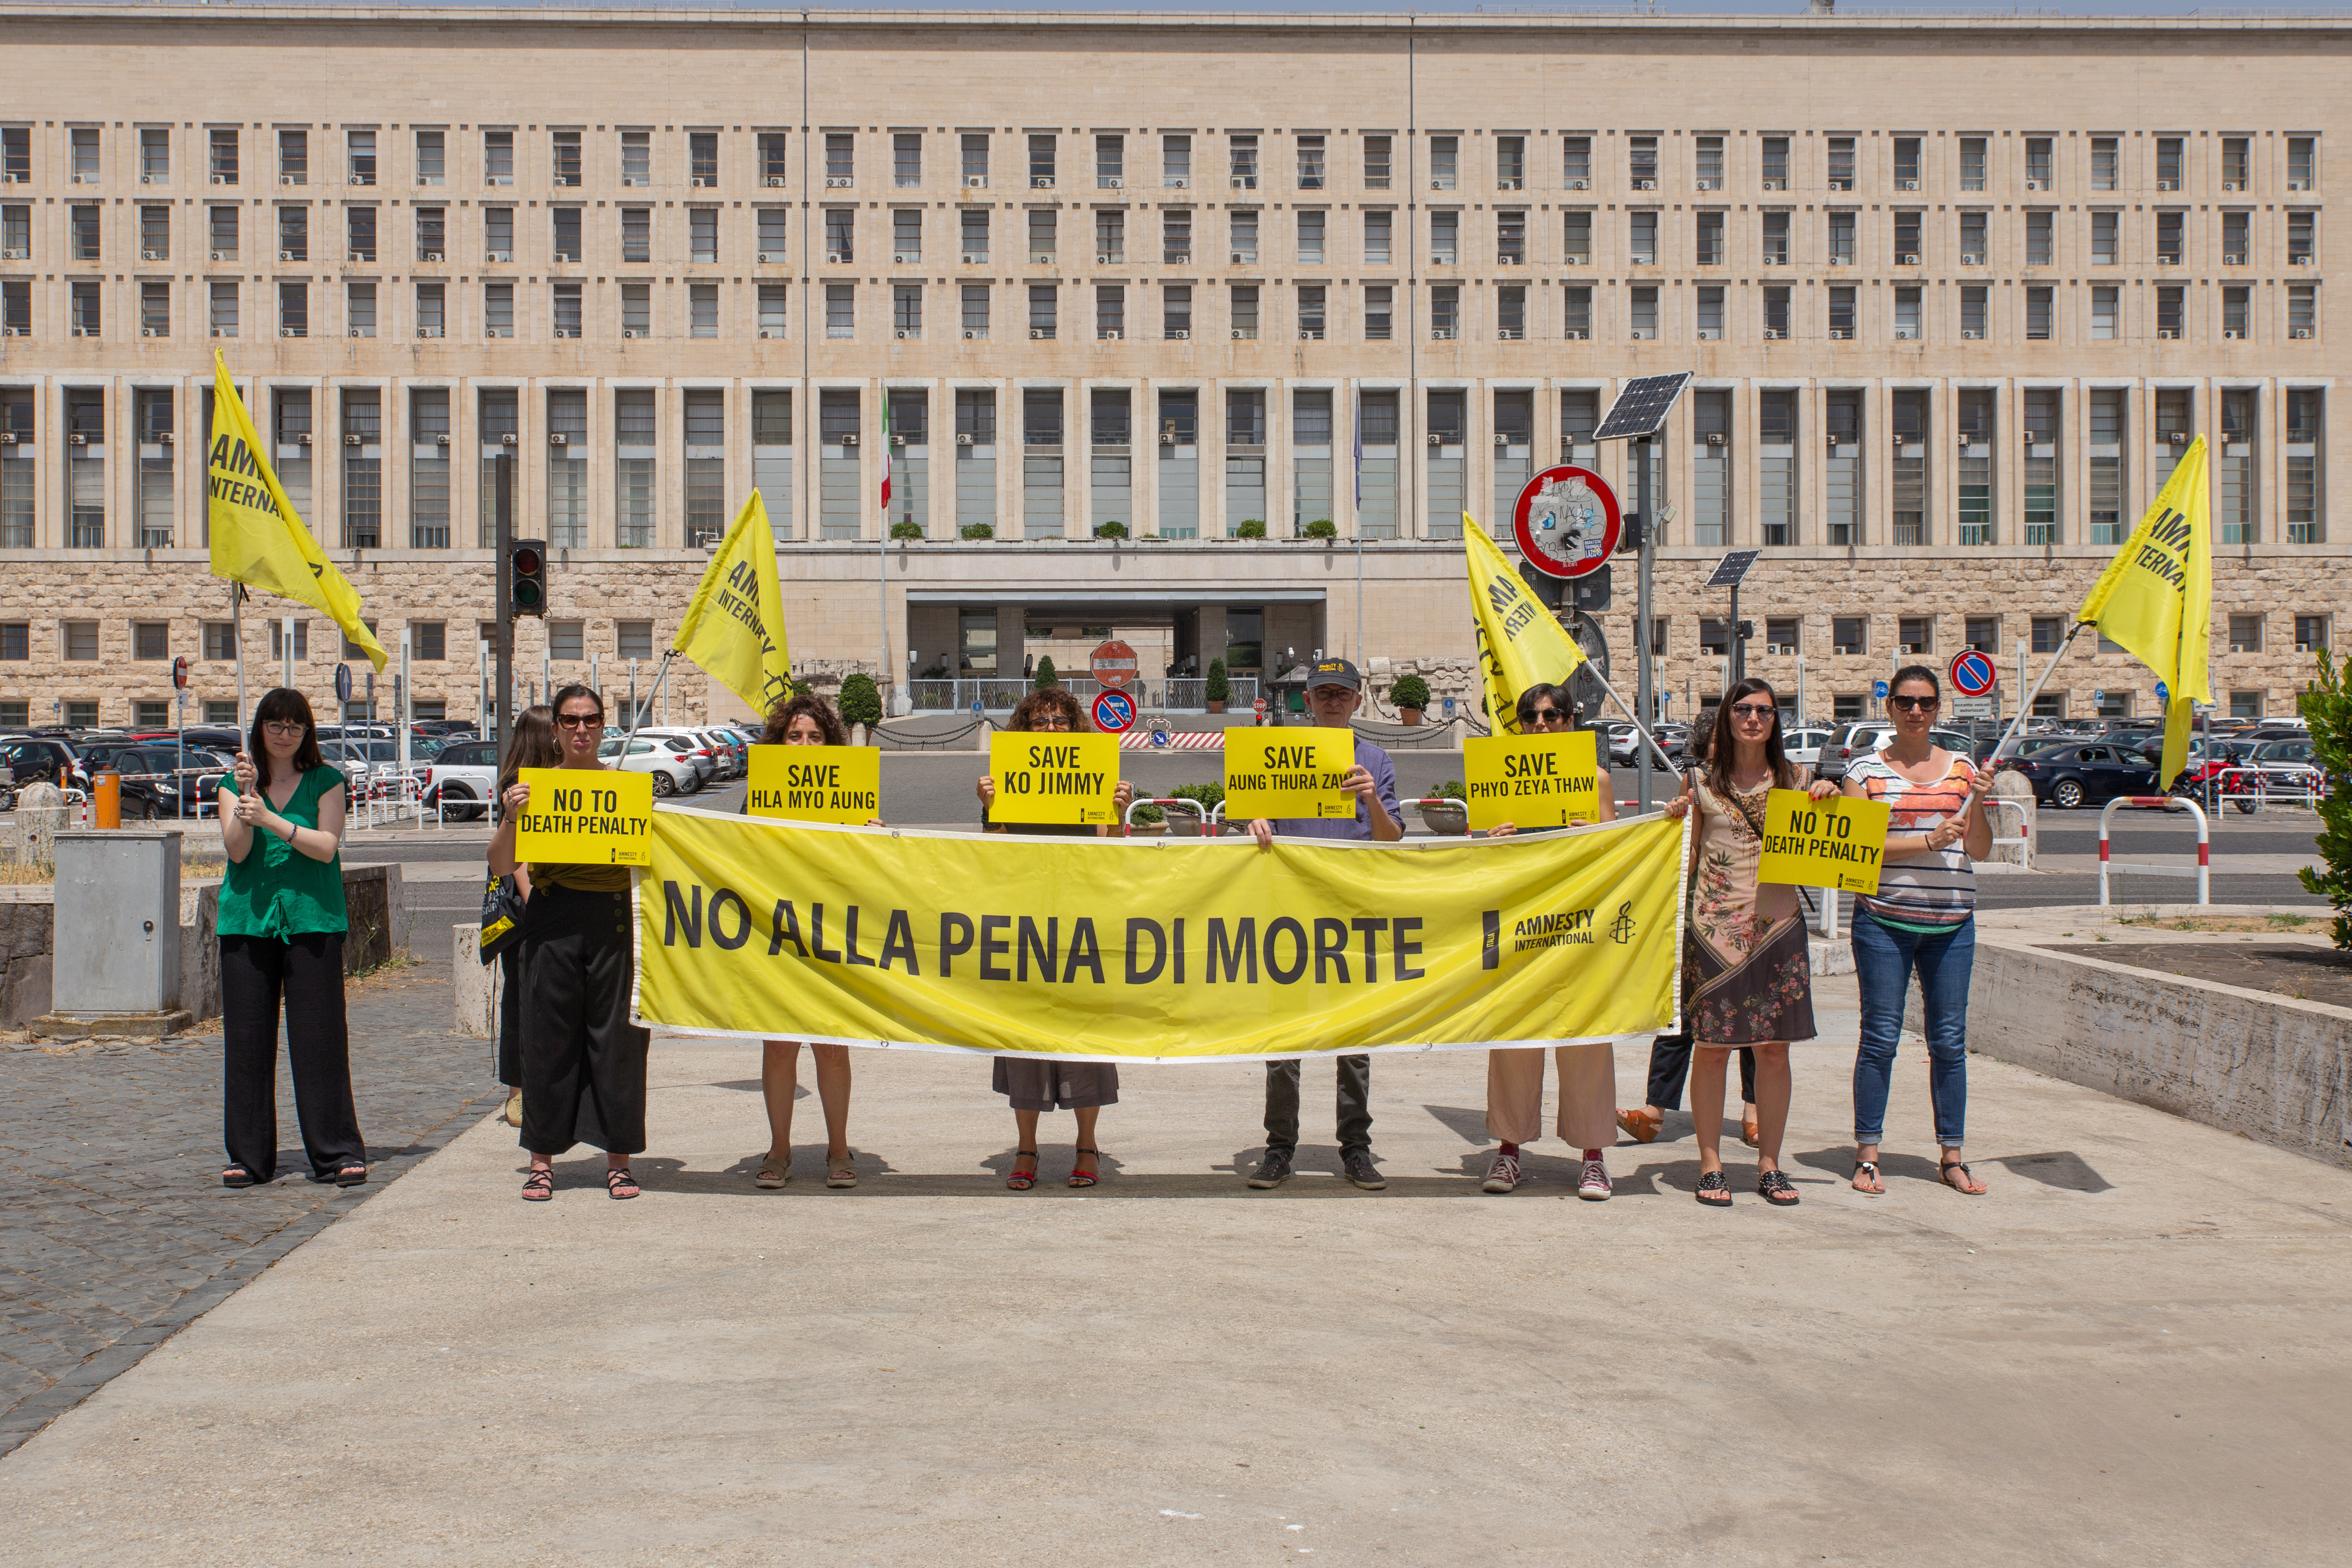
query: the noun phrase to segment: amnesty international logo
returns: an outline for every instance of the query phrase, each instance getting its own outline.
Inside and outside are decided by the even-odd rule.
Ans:
[[[1609,934],[1612,941],[1621,945],[1630,942],[1637,931],[1637,922],[1632,911],[1633,906],[1630,900],[1621,904],[1620,910],[1609,928]]]

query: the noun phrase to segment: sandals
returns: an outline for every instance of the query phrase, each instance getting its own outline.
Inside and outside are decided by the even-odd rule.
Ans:
[[[1654,1141],[1662,1131],[1663,1117],[1651,1114],[1646,1108],[1637,1108],[1631,1110],[1620,1110],[1615,1116],[1620,1129],[1636,1143],[1646,1144]]]
[[[626,1166],[615,1168],[608,1167],[605,1178],[609,1197],[615,1200],[632,1199],[640,1195],[642,1190]]]
[[[1753,1149],[1760,1148],[1760,1123],[1756,1116],[1743,1115],[1741,1125],[1741,1141],[1745,1146]]]
[[[1971,1185],[1963,1184],[1976,1182],[1967,1163],[1959,1161],[1941,1161],[1939,1164],[1939,1181],[1965,1195],[1975,1196],[1983,1195],[1988,1189],[1982,1184]],[[1954,1181],[1951,1174],[1955,1170],[1960,1173],[1961,1181]]]
[[[772,1155],[762,1159],[753,1174],[754,1184],[761,1189],[780,1189],[793,1179],[789,1155],[781,1156]]]
[[[251,1171],[240,1165],[231,1165],[223,1170],[221,1179],[224,1187],[234,1189],[247,1188],[256,1184],[257,1179]]]
[[[1769,1205],[1784,1207],[1795,1205],[1801,1200],[1794,1185],[1784,1171],[1775,1169],[1759,1173],[1757,1191]]]
[[[1036,1176],[1035,1163],[1039,1157],[1036,1150],[1016,1150],[1014,1169],[1007,1176],[1006,1184],[1009,1189],[1016,1191],[1026,1191],[1034,1187]],[[1018,1168],[1018,1161],[1024,1158],[1032,1162],[1030,1169],[1024,1172]]]
[[[551,1201],[552,1194],[552,1169],[540,1168],[530,1171],[521,1189],[520,1196],[524,1201],[541,1202]]]
[[[367,1167],[362,1163],[354,1163],[338,1168],[331,1178],[332,1184],[339,1187],[348,1187],[364,1184],[368,1178]]]
[[[1851,1180],[1854,1190],[1867,1195],[1883,1195],[1885,1189],[1876,1162],[1856,1161]],[[1862,1179],[1866,1175],[1874,1185],[1867,1187],[1861,1185]]]
[[[835,1159],[828,1155],[825,1184],[828,1188],[844,1189],[856,1187],[858,1180],[852,1154]]]
[[[1071,1188],[1090,1188],[1097,1184],[1099,1180],[1099,1156],[1101,1152],[1097,1149],[1078,1148],[1076,1152],[1076,1159],[1094,1155],[1097,1159],[1097,1171],[1089,1172],[1074,1167],[1067,1180],[1067,1185]]]
[[[1732,1198],[1725,1173],[1720,1170],[1703,1173],[1699,1177],[1696,1193],[1696,1201],[1701,1205],[1711,1208],[1727,1209],[1732,1206]]]

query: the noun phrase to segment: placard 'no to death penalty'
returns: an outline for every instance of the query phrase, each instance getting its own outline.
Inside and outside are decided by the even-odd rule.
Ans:
[[[1038,731],[1002,731],[991,737],[991,773],[996,783],[996,797],[990,808],[990,822],[996,824],[1102,825],[1118,821],[1114,794],[1119,782],[1119,741],[1113,735]]]
[[[879,748],[871,746],[812,746],[762,743],[751,748],[748,773],[747,814],[755,816],[863,826],[879,816]]]
[[[521,769],[517,777],[530,786],[529,805],[517,816],[516,852],[519,859],[529,862],[641,866],[649,864],[653,781],[648,773],[583,769]]]
[[[1758,876],[1759,882],[1819,887],[1872,895],[1876,894],[1891,811],[1887,804],[1838,795],[1814,801],[1806,791],[1774,789],[1768,797],[1765,829]]]

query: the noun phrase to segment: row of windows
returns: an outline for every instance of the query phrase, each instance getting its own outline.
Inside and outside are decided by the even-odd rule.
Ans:
[[[100,662],[127,658],[135,662],[166,662],[184,653],[200,662],[230,662],[237,657],[236,623],[226,619],[197,622],[192,643],[174,642],[175,623],[168,620],[137,618],[127,623],[128,643],[118,642],[100,620],[69,620],[57,622],[55,657],[64,662]],[[418,662],[440,662],[450,658],[450,624],[442,620],[409,620],[393,631],[394,647],[400,629],[408,633],[410,658]],[[607,650],[622,659],[653,658],[654,621],[623,620],[613,623],[613,642]],[[551,618],[544,623],[551,658],[584,660],[589,651],[584,622]],[[29,661],[38,642],[31,621],[0,621],[0,662]],[[269,617],[266,632],[257,624],[247,634],[256,643],[266,635],[269,660],[284,658],[285,619]],[[366,658],[365,651],[327,622],[320,622],[322,649],[341,644],[340,659],[350,661]],[[294,618],[292,658],[299,664],[310,660],[312,621]],[[476,647],[495,638],[496,624],[485,622],[475,625]],[[383,635],[380,621],[368,620],[370,631]],[[257,658],[261,650],[249,645],[247,655]]]
[[[1769,616],[1760,623],[1760,647],[1751,644],[1751,652],[1769,658],[1801,654],[1862,658],[1880,651],[1910,658],[1950,656],[1970,649],[1996,658],[2022,652],[2049,655],[2063,647],[2070,622],[2063,616],[2028,616],[2023,647],[2004,646],[2005,617],[1998,612],[1953,616],[1854,613],[1847,615]],[[1733,629],[1727,618],[1692,616],[1695,637],[1676,642],[1675,635],[1682,621],[1660,615],[1652,618],[1652,649],[1661,655],[1710,657],[1729,653]],[[2272,616],[2258,612],[2227,615],[2229,653],[2259,654],[2277,639],[2269,633]],[[2283,628],[2291,621],[2294,652],[2303,653],[2327,647],[2331,616],[2324,613],[2279,614],[2275,618]],[[2095,640],[2097,655],[2121,655],[2126,650],[2103,637]],[[2077,653],[2094,652],[2087,642],[2078,646]],[[1892,630],[1892,648],[1882,634]],[[2007,634],[2011,645],[2018,641],[2013,629]]]
[[[2305,192],[2317,189],[2317,137],[1927,134],[1788,132],[1667,133],[1579,131],[1557,133],[1430,132],[1421,141],[1392,132],[859,132],[820,131],[806,153],[823,169],[823,189],[922,188],[928,179],[971,188],[1067,189],[1331,189],[1343,179],[1360,189],[1621,191],[1823,190],[1828,192],[2022,191]],[[644,128],[593,134],[577,128],[519,134],[515,129],[411,129],[404,139],[371,125],[337,131],[284,128],[256,137],[271,167],[247,173],[245,132],[235,127],[205,127],[198,146],[211,184],[401,184],[513,186],[520,177],[552,189],[680,181],[691,188],[722,188],[722,173],[761,188],[787,188],[793,179],[791,137],[781,130],[730,137],[714,129],[661,135]],[[62,148],[69,184],[104,184],[108,175],[103,127],[68,127]],[[173,131],[143,126],[135,132],[139,183],[169,184],[173,177]],[[30,184],[35,176],[35,127],[0,127],[0,180]],[[405,171],[384,161],[395,145],[409,152]]]
[[[1161,208],[1150,216],[1122,207],[1008,209],[818,208],[823,263],[834,267],[887,257],[894,263],[1046,265],[1094,256],[1097,265],[1251,266],[1393,265],[1413,255],[1394,209],[1297,210]],[[544,214],[546,248],[519,247],[516,207],[481,206],[473,235],[458,236],[445,206],[408,208],[411,245],[397,246],[375,205],[345,205],[340,216],[297,203],[270,207],[265,232],[246,246],[244,209],[230,205],[207,207],[198,252],[213,264],[275,253],[278,261],[463,263],[720,264],[791,265],[790,208],[767,205],[732,216],[717,206],[689,206],[667,225],[653,207],[620,206],[592,247],[584,207],[553,205]],[[2062,264],[2060,215],[2054,210],[1959,210],[1932,224],[1923,208],[1867,216],[1855,209],[1829,209],[1801,226],[1815,241],[1801,258],[1791,246],[1799,217],[1792,209],[1764,209],[1738,249],[1759,265],[1894,266],[2049,267]],[[1583,208],[1561,214],[1557,253],[1537,241],[1547,225],[1525,209],[1503,208],[1486,216],[1443,208],[1425,213],[1430,265],[1589,265],[1614,255],[1628,266],[1732,265],[1734,215],[1723,210],[1693,211],[1685,242],[1680,215],[1646,208],[1603,214]],[[2282,255],[2291,268],[2318,265],[2318,214],[2289,210],[2273,226],[2250,210],[2219,212],[2192,258],[2188,212],[2157,210],[2147,225],[2127,225],[2122,211],[2093,211],[2068,221],[2063,264],[2254,267]],[[121,219],[143,263],[173,259],[173,207],[143,205]],[[65,209],[64,255],[71,261],[105,261],[105,207],[74,204]],[[33,206],[0,204],[0,261],[39,261]]]
[[[1406,337],[1642,341],[2094,342],[2317,340],[2320,323],[2315,285],[2287,285],[2259,312],[2253,285],[2191,289],[2188,287],[1928,285],[1714,285],[1531,286],[1263,285],[867,284],[824,281],[814,300],[827,341],[1261,340],[1389,342]],[[320,336],[514,339],[789,338],[796,303],[793,284],[689,281],[657,290],[652,282],[619,282],[612,298],[577,279],[554,279],[541,289],[501,279],[455,287],[439,279],[388,287],[355,279],[337,286],[287,279],[257,287],[219,279],[201,285],[202,331],[213,338]],[[109,285],[94,280],[47,285],[0,278],[0,335],[37,336],[37,289],[63,304],[67,336],[107,337]],[[182,288],[165,280],[135,279],[116,335],[170,339]],[[389,313],[395,297],[409,307],[405,322]]]
[[[2116,545],[2200,427],[2213,427],[2214,523],[2223,544],[2264,542],[2264,519],[2288,544],[2325,543],[2324,390],[2284,388],[2279,447],[2265,450],[2259,389],[2222,389],[2200,418],[2194,389],[2023,387],[2011,400],[1990,388],[1825,388],[1817,404],[1795,388],[1698,388],[1688,400],[1691,491],[1664,542],[1696,545]],[[1494,390],[1483,436],[1467,390],[1356,392],[1353,415],[1331,390],[1028,389],[1013,397],[1001,456],[996,389],[888,390],[886,458],[895,479],[891,521],[919,536],[999,524],[997,462],[1017,463],[1024,537],[1063,537],[1065,488],[1076,488],[1064,448],[1084,447],[1092,525],[1131,521],[1137,461],[1157,461],[1160,533],[1199,536],[1202,420],[1223,416],[1226,530],[1279,516],[1286,466],[1294,529],[1335,515],[1334,465],[1352,463],[1357,531],[1367,538],[1399,538],[1415,478],[1405,446],[1425,439],[1426,538],[1458,537],[1464,510],[1507,511],[1534,471],[1535,392]],[[453,467],[464,449],[450,389],[276,389],[265,414],[273,464],[299,512],[341,547],[383,548],[386,462],[407,461],[408,548],[441,549],[465,539],[453,519]],[[684,452],[683,539],[656,524],[664,414],[656,390],[545,390],[542,483],[551,543],[587,546],[590,441],[609,457],[620,547],[714,540],[730,514],[727,391],[685,389],[671,410],[670,452]],[[69,387],[61,392],[66,455],[43,475],[35,391],[0,388],[0,548],[34,547],[45,486],[58,492],[71,548],[109,546],[106,391]],[[818,539],[865,536],[865,393],[841,388],[817,393]],[[134,392],[136,526],[113,542],[173,547],[174,393]],[[778,539],[794,538],[794,392],[758,388],[750,393],[751,480],[763,490]],[[484,387],[474,394],[479,497],[493,494],[499,457],[524,450],[521,392]],[[1559,458],[1597,467],[1598,389],[1559,393]],[[340,479],[340,530],[310,510],[326,464]],[[1492,445],[1492,498],[1473,496],[1472,448]],[[1873,511],[1874,462],[1886,462],[1885,513]],[[2264,507],[2265,475],[2284,473],[2284,495]],[[314,440],[316,418],[333,418],[341,441]],[[1288,462],[1270,465],[1269,435],[1286,437]],[[479,547],[494,542],[486,513],[470,531]],[[1743,487],[1756,497],[1754,519],[1735,515]],[[1816,516],[1804,500],[1817,482],[1823,500]]]

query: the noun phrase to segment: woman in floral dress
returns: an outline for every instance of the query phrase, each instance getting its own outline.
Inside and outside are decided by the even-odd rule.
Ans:
[[[1788,1045],[1812,1037],[1808,940],[1793,887],[1758,883],[1767,798],[1772,789],[1807,787],[1816,799],[1837,792],[1788,761],[1783,750],[1777,700],[1768,682],[1750,678],[1735,684],[1719,707],[1706,764],[1685,773],[1684,794],[1665,809],[1679,817],[1696,804],[1699,814],[1685,956],[1685,1020],[1696,1046],[1689,1091],[1702,1167],[1696,1197],[1706,1207],[1728,1207],[1732,1200],[1718,1146],[1727,1058],[1743,1046],[1755,1051],[1759,1142],[1758,1194],[1775,1207],[1795,1205],[1799,1195],[1779,1163],[1791,1093]]]

